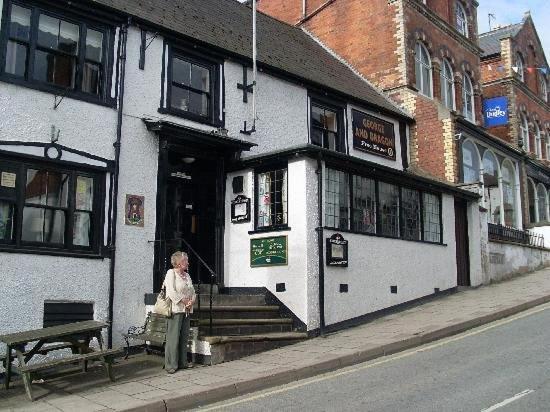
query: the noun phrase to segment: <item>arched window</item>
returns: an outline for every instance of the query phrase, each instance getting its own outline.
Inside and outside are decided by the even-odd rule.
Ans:
[[[460,3],[456,2],[456,18],[457,30],[463,35],[467,37],[468,37],[468,25],[467,16],[465,11],[463,7]]]
[[[463,183],[474,183],[480,181],[480,162],[479,153],[477,149],[474,144],[470,141],[465,141],[462,146],[463,179]]]
[[[472,83],[470,78],[468,74],[464,73],[463,78],[463,114],[466,119],[472,122],[475,122],[475,117],[474,96]]]
[[[526,152],[530,152],[529,131],[527,118],[523,113],[521,114],[520,115],[520,137],[523,143],[523,146]]]
[[[421,43],[417,41],[415,49],[415,64],[416,86],[419,91],[423,94],[429,97],[432,97],[432,66],[430,57],[428,51],[425,46]]]
[[[516,61],[515,68],[519,77],[519,79],[523,82],[525,81],[524,72],[524,61],[522,56],[521,53],[518,52],[516,55]]]
[[[501,201],[499,183],[499,173],[497,160],[494,154],[490,151],[486,150],[483,156],[483,170],[484,192],[484,203],[489,212],[489,222],[496,224],[500,224],[500,216],[501,212],[500,209]]]
[[[538,217],[538,221],[548,221],[547,204],[547,193],[546,189],[543,184],[539,183],[537,186],[537,203]]]
[[[542,157],[542,141],[540,129],[537,123],[538,122],[534,122],[535,145],[535,153],[537,158],[541,159]]]
[[[542,98],[545,102],[549,102],[548,101],[547,82],[545,76],[541,74],[539,74],[540,94]]]
[[[441,72],[441,99],[444,104],[448,109],[453,110],[455,106],[455,101],[454,82],[454,78],[452,68],[448,60],[445,59],[442,61]]]
[[[550,160],[550,129],[547,129],[546,132],[546,159],[549,160]]]
[[[516,227],[516,196],[515,173],[515,169],[509,160],[504,160],[502,167],[502,186],[503,196],[504,218],[505,226]]]
[[[532,223],[536,223],[537,219],[537,210],[536,197],[535,193],[536,193],[534,182],[530,179],[528,178],[527,182],[528,190],[529,213],[529,222]]]

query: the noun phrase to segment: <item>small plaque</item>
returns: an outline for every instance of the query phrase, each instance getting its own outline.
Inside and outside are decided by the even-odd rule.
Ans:
[[[250,199],[242,195],[238,195],[231,203],[231,222],[234,223],[249,222],[251,218],[250,215]]]
[[[331,266],[348,267],[348,241],[344,239],[342,235],[337,233],[326,239],[326,262],[327,266]]]
[[[126,194],[125,220],[125,224],[131,226],[144,227],[144,196],[132,195]]]
[[[1,186],[3,187],[14,188],[16,187],[16,173],[6,172],[1,172],[0,185]]]
[[[288,265],[287,236],[275,236],[277,237],[258,238],[250,239],[250,266],[252,267]]]

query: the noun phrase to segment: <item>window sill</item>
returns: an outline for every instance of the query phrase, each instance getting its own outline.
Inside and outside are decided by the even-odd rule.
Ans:
[[[190,113],[176,109],[164,108],[160,107],[162,108],[158,108],[158,113],[171,115],[199,123],[207,125],[214,127],[219,127],[223,126],[223,122],[219,121],[213,121],[212,119],[203,117]]]
[[[6,245],[0,245],[0,253],[12,253],[23,254],[44,255],[66,257],[82,258],[91,259],[101,259],[103,260],[106,256],[101,255],[96,252],[91,252],[89,253],[76,251],[62,250],[35,248],[30,248],[18,247]]]
[[[434,242],[421,240],[407,239],[399,237],[390,236],[378,234],[355,231],[347,229],[341,229],[324,226],[323,229],[333,231],[347,233],[356,234],[365,236],[381,238],[397,240],[409,242],[421,243],[424,244],[440,246],[448,246],[447,244],[440,242]]]
[[[290,227],[286,226],[284,227],[273,227],[259,228],[255,230],[249,231],[248,234],[256,234],[274,232],[290,231],[291,229]]]
[[[56,95],[57,96],[63,96],[71,99],[78,100],[105,107],[112,108],[116,108],[116,99],[110,98],[104,100],[84,93],[74,92],[67,92],[65,95],[65,91],[66,90],[45,84],[28,81],[20,78],[10,76],[5,74],[0,74],[0,81],[47,93]]]

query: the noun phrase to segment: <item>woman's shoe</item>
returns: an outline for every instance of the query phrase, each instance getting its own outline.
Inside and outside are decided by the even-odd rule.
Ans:
[[[176,371],[176,369],[168,369],[166,372],[169,374],[174,374]]]

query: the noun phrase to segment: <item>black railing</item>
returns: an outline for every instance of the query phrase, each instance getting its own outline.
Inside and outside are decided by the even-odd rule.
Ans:
[[[210,280],[209,285],[209,310],[208,308],[209,316],[209,335],[212,335],[213,311],[212,313],[213,299],[213,290],[215,283],[217,286],[217,281],[218,277],[216,273],[201,257],[184,238],[175,238],[174,239],[149,241],[151,243],[162,243],[160,242],[168,243],[181,242],[187,247],[186,252],[194,255],[199,264],[197,267],[197,289],[196,293],[198,298],[197,302],[198,306],[198,327],[200,332],[202,315],[201,306],[201,289],[202,285],[201,274],[201,264],[208,271]]]
[[[496,224],[488,223],[488,228],[489,240],[492,240],[516,243],[538,247],[544,247],[544,235],[533,233],[528,230],[522,230]]]

